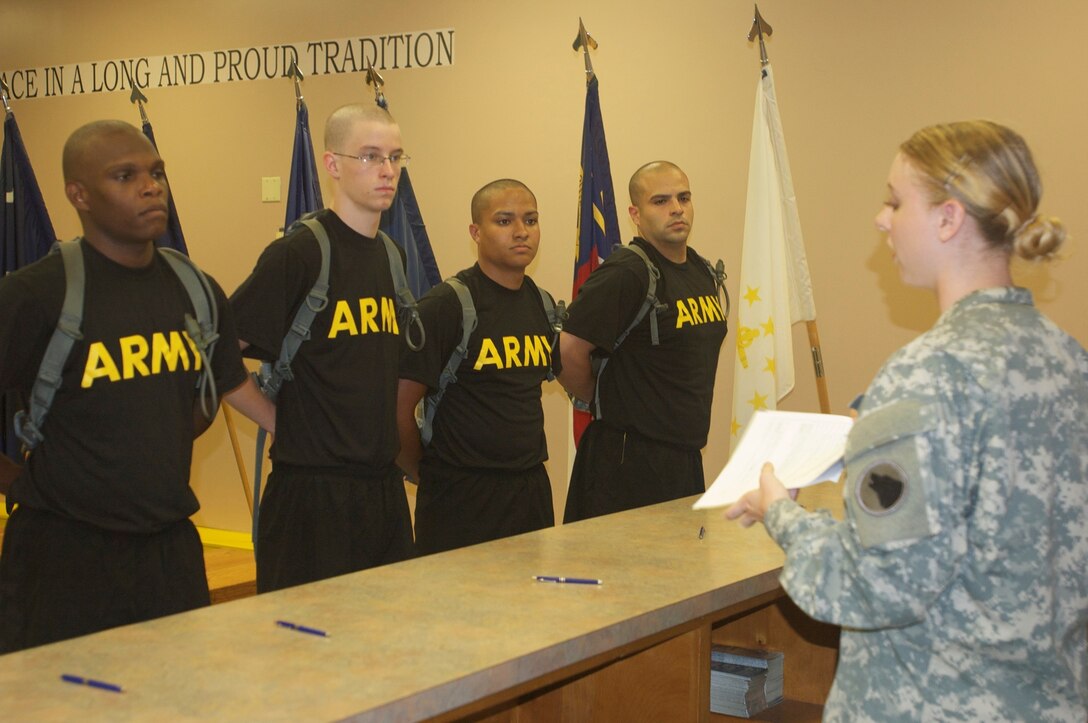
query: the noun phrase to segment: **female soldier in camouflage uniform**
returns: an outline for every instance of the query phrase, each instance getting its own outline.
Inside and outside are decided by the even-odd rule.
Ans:
[[[1017,133],[991,122],[975,121],[923,128],[901,146],[889,174],[889,195],[875,222],[886,235],[904,282],[935,291],[942,314],[933,328],[891,356],[866,392],[845,451],[845,521],[807,512],[793,501],[767,464],[759,488],[733,505],[725,515],[748,525],[760,520],[788,555],[781,581],[791,598],[812,617],[843,626],[840,659],[824,720],[951,720],[1084,721],[1088,718],[1086,627],[1088,620],[1088,353],[1034,308],[1030,292],[1011,284],[1010,256],[1044,260],[1056,253],[1066,233],[1058,220],[1037,214],[1041,187],[1029,148]]]

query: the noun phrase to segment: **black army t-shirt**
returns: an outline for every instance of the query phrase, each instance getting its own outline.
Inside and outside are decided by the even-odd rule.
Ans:
[[[314,317],[309,340],[302,343],[292,365],[293,380],[283,384],[277,403],[276,439],[270,451],[273,461],[289,464],[326,467],[343,465],[369,468],[378,473],[393,463],[399,447],[396,425],[396,404],[400,327],[394,302],[395,294],[386,247],[381,240],[360,235],[328,209],[316,215],[328,233],[331,248],[328,305]],[[273,243],[262,253],[252,274],[231,296],[240,338],[252,345],[245,353],[267,361],[278,358],[283,338],[318,276],[321,260],[319,247],[309,228],[301,227]]]
[[[45,441],[31,454],[27,471],[13,484],[11,501],[115,530],[150,533],[192,515],[200,507],[188,483],[194,431],[193,414],[197,380],[203,365],[185,331],[184,314],[194,314],[191,302],[178,276],[157,253],[148,268],[133,269],[114,263],[84,241],[85,288],[82,339],[75,341],[64,367],[62,380],[42,429]],[[30,391],[47,344],[55,328],[65,293],[65,274],[60,254],[54,254],[0,280],[0,389]],[[246,379],[233,322],[223,291],[211,280],[219,310],[219,337],[212,359],[213,375],[220,393],[234,389]]]
[[[728,326],[707,266],[689,247],[685,264],[670,262],[645,240],[636,237],[632,243],[640,245],[660,272],[655,295],[666,307],[658,316],[659,345],[652,346],[649,313],[610,357],[599,382],[600,408],[594,413],[616,428],[635,431],[649,438],[690,449],[700,449],[706,444],[717,361]],[[633,252],[616,252],[591,274],[571,304],[564,331],[594,344],[605,356],[636,315],[647,294],[648,271],[644,262]]]
[[[550,369],[552,333],[536,284],[527,276],[519,290],[511,290],[492,281],[476,265],[457,274],[471,292],[479,323],[470,340],[467,354],[457,370],[457,381],[449,385],[435,415],[433,440],[424,453],[447,464],[469,468],[495,470],[525,470],[548,459],[541,401],[541,383],[546,380]],[[428,342],[421,352],[406,352],[402,362],[401,376],[424,384],[433,392],[450,357],[462,337],[462,308],[454,290],[446,282],[435,287],[419,302]]]

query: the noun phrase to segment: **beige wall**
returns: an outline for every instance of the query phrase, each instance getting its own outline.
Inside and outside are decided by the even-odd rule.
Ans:
[[[524,2],[491,0],[374,0],[364,4],[335,0],[289,3],[224,2],[150,3],[121,0],[92,4],[70,0],[5,0],[0,7],[0,70],[452,27],[456,29],[454,66],[442,68],[386,70],[387,93],[413,158],[412,176],[444,275],[474,260],[467,232],[469,196],[493,177],[518,176],[537,191],[545,240],[532,273],[559,296],[569,296],[584,93],[582,58],[570,48],[580,14],[601,45],[594,55],[616,189],[623,210],[627,177],[640,163],[661,157],[676,161],[690,176],[698,213],[691,244],[706,255],[725,257],[735,297],[758,52],[745,38],[751,18],[751,0],[700,0],[669,4],[636,0]],[[1088,46],[1079,32],[1088,24],[1088,5],[1054,0],[920,0],[910,3],[791,0],[764,0],[761,10],[776,31],[768,42],[807,244],[833,407],[839,411],[861,391],[886,356],[936,319],[936,304],[926,292],[901,287],[872,219],[883,197],[886,169],[898,143],[923,123],[987,116],[1018,128],[1032,144],[1047,187],[1043,210],[1062,217],[1076,236],[1088,229],[1085,189]],[[294,119],[292,83],[281,79],[149,91],[150,111],[192,255],[230,291],[238,285],[282,222],[284,205],[260,203],[260,177],[288,175]],[[63,196],[58,157],[66,134],[86,121],[110,116],[139,121],[125,93],[15,101],[14,108],[60,237],[72,237],[79,227]],[[227,529],[247,529],[247,514],[224,425],[220,420],[197,444],[193,483],[204,505],[197,523]],[[1081,341],[1088,344],[1086,257],[1074,238],[1063,263],[1017,273],[1044,310]],[[324,116],[341,103],[373,97],[360,74],[310,77],[304,88],[319,143]],[[734,342],[731,334],[723,350],[705,467],[712,478],[726,461]],[[565,494],[568,447],[566,398],[554,387],[545,393],[552,476],[560,506]],[[810,367],[798,348],[798,388],[781,406],[801,410],[817,409]],[[251,469],[252,425],[242,423],[243,446]]]

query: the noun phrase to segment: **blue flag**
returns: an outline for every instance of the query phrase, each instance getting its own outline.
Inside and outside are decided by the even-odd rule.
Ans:
[[[572,300],[576,298],[582,285],[590,275],[620,242],[617,212],[600,104],[597,77],[593,76],[587,85],[583,131],[577,227],[578,244],[574,266]],[[574,410],[574,438],[577,445],[590,419],[588,413]]]
[[[402,169],[396,194],[392,206],[381,214],[380,229],[389,235],[405,252],[407,265],[406,274],[410,290],[417,299],[442,280],[421,213],[407,169]],[[375,101],[380,107],[388,109],[388,102],[382,94]]]
[[[168,195],[168,223],[167,228],[163,235],[155,241],[157,246],[171,248],[184,254],[189,255],[174,202],[173,187]],[[145,120],[142,125],[142,131],[156,149],[157,145],[151,123]]]
[[[4,123],[4,139],[0,162],[0,176],[2,180],[3,201],[0,205],[0,276],[32,263],[45,256],[57,239],[13,113],[8,113]],[[0,395],[0,451],[18,461],[20,444],[13,431],[12,421],[16,412],[25,407],[25,401],[13,393]]]
[[[4,141],[1,159],[4,199],[0,210],[0,276],[34,262],[47,254],[57,238],[47,212],[41,192],[27,154],[14,114],[9,112],[4,123]]]
[[[407,280],[412,293],[417,299],[442,280],[431,246],[427,232],[407,169],[403,169],[392,206],[382,214],[380,226],[405,251],[407,264]]]
[[[285,231],[303,215],[322,209],[323,205],[309,125],[307,105],[300,99],[297,104],[297,116],[284,227]]]

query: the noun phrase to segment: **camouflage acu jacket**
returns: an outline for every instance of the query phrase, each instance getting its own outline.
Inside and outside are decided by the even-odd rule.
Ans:
[[[788,554],[781,583],[798,605],[814,618],[842,625],[841,656],[824,720],[915,721],[1088,721],[1086,626],[1088,622],[1088,355],[1078,343],[1037,312],[1027,289],[997,288],[975,292],[948,309],[932,329],[893,355],[869,387],[846,447],[845,521],[808,512],[786,499],[770,507],[766,529]]]

